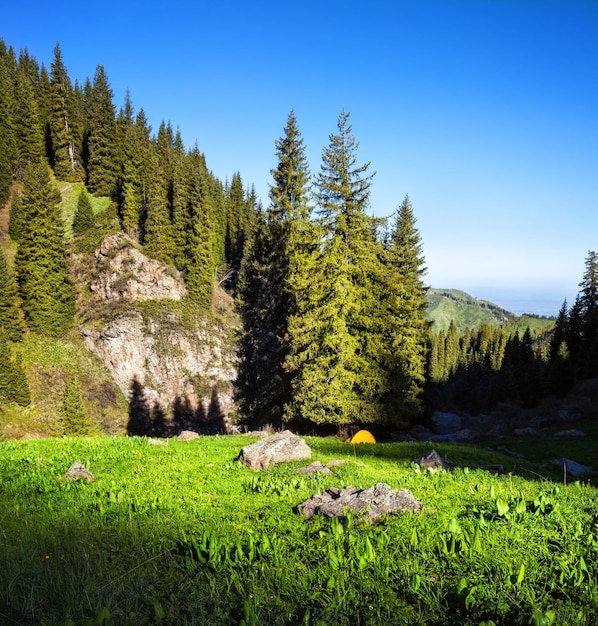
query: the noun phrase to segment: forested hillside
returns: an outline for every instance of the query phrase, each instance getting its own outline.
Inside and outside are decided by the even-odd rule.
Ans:
[[[136,109],[129,94],[118,108],[103,65],[82,85],[71,82],[57,43],[49,70],[23,50],[18,53],[0,42],[0,223],[0,402],[14,413],[31,402],[31,388],[39,374],[27,346],[37,337],[62,345],[81,342],[81,334],[127,308],[127,282],[134,279],[134,267],[120,266],[123,297],[100,312],[92,312],[93,256],[105,237],[120,232],[139,254],[157,261],[184,281],[185,297],[177,306],[165,303],[143,318],[148,329],[156,319],[227,324],[217,303],[224,289],[240,314],[242,328],[236,337],[235,420],[250,426],[269,424],[304,429],[334,430],[346,424],[367,424],[382,434],[408,426],[434,410],[448,408],[480,411],[505,402],[527,407],[536,405],[547,393],[565,393],[579,379],[598,375],[598,257],[589,251],[578,298],[570,310],[565,303],[553,330],[548,334],[513,327],[474,323],[458,330],[451,315],[442,328],[432,327],[427,317],[429,297],[423,247],[410,197],[397,198],[395,214],[387,221],[372,217],[370,191],[375,179],[368,163],[361,163],[348,112],[342,110],[314,176],[294,111],[289,112],[282,136],[276,140],[268,206],[264,209],[252,188],[244,183],[231,158],[231,180],[217,180],[198,146],[188,149],[180,133],[164,120],[154,132],[141,106]],[[58,384],[65,424],[84,414],[91,401],[88,383],[77,359]],[[174,418],[173,405],[155,407],[161,420]],[[65,204],[67,191],[77,189],[77,203]]]

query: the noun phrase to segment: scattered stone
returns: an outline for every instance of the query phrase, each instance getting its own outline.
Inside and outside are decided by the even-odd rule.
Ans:
[[[299,468],[295,470],[298,473],[302,473],[308,475],[314,474],[315,473],[332,474],[332,472],[328,466],[324,466],[320,461],[316,461],[305,467]]]
[[[554,437],[558,438],[563,437],[584,437],[586,436],[585,432],[577,429],[568,429],[564,430],[554,433]]]
[[[165,441],[153,438],[148,439],[148,445],[164,446],[168,446],[169,445],[168,441]]]
[[[316,494],[311,498],[298,505],[298,509],[307,520],[317,513],[321,513],[326,517],[344,517],[347,509],[359,513],[365,513],[371,521],[385,514],[408,511],[419,512],[422,506],[408,489],[403,488],[396,490],[384,483],[378,483],[367,489],[360,489],[352,486],[344,489],[330,488],[323,494]]]
[[[594,471],[592,467],[586,466],[566,458],[551,460],[550,463],[553,465],[558,465],[562,467],[566,467],[566,470],[568,474],[574,477],[578,477],[585,474],[594,474]]]
[[[70,467],[64,477],[67,480],[75,480],[83,478],[90,482],[94,480],[94,476],[85,467],[80,461],[75,461]]]
[[[369,431],[361,429],[354,435],[351,438],[347,439],[347,443],[358,444],[364,443],[373,444],[377,443],[374,437]]]
[[[188,430],[184,430],[178,435],[177,439],[180,441],[190,441],[196,439],[197,439],[201,436],[196,432]]]
[[[415,460],[417,461],[414,462],[426,469],[431,468],[441,468],[446,470],[450,469],[449,463],[441,458],[439,454],[433,449],[425,456]]]
[[[304,440],[293,434],[292,432],[286,430],[275,434],[242,448],[237,458],[241,462],[251,469],[267,469],[271,463],[303,460],[311,457],[311,450]]]
[[[329,467],[341,466],[345,464],[347,460],[341,459],[337,460],[332,460],[328,462],[327,461],[326,467],[331,468]]]

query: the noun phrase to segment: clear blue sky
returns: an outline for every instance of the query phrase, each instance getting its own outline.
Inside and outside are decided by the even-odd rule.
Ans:
[[[239,170],[245,185],[253,184],[266,206],[271,170],[276,164],[273,141],[281,135],[290,109],[294,108],[306,145],[312,173],[319,172],[321,153],[343,107],[349,112],[361,159],[377,172],[372,189],[372,212],[389,216],[409,193],[422,237],[430,286],[465,289],[477,297],[493,299],[538,296],[559,304],[576,296],[588,250],[598,250],[598,0],[441,0],[257,2],[173,2],[151,5],[146,2],[27,2],[23,5],[3,0],[0,36],[17,50],[24,47],[49,69],[57,40],[71,79],[92,79],[97,65],[104,65],[119,109],[129,89],[135,109],[144,108],[154,131],[164,119],[179,128],[188,147],[196,142],[214,173],[223,181]]]

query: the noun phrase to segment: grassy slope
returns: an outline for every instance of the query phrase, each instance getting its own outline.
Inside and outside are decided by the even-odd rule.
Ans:
[[[429,451],[428,444],[384,444],[353,446],[328,439],[309,438],[313,461],[347,460],[332,476],[295,474],[296,462],[254,473],[233,460],[241,448],[255,439],[229,435],[153,447],[143,438],[94,438],[0,443],[0,622],[5,623],[81,624],[97,615],[96,624],[321,624],[426,624],[472,626],[491,619],[497,624],[596,624],[598,601],[594,488],[580,484],[562,486],[512,475],[494,476],[481,469],[456,469],[450,472],[421,472],[411,461]],[[317,516],[307,521],[294,511],[297,504],[328,487],[369,486],[377,482],[409,488],[424,507],[422,513],[388,517],[371,526],[353,518],[344,526]],[[452,461],[472,468],[498,462],[513,470],[515,460],[476,447],[440,445],[436,449]],[[69,483],[61,477],[77,458],[95,475],[95,481]]]

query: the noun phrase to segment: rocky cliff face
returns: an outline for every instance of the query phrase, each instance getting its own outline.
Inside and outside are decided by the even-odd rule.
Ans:
[[[171,414],[186,426],[191,422],[205,430],[228,430],[232,428],[229,417],[234,408],[232,385],[235,375],[235,351],[230,339],[231,329],[211,318],[199,315],[190,322],[183,323],[181,313],[173,303],[184,298],[186,291],[183,281],[176,271],[155,260],[146,257],[127,236],[120,234],[107,237],[95,255],[95,266],[88,271],[87,311],[104,311],[103,316],[83,325],[81,331],[86,347],[99,357],[134,408],[158,409],[167,415]],[[229,298],[228,307],[233,308]]]

